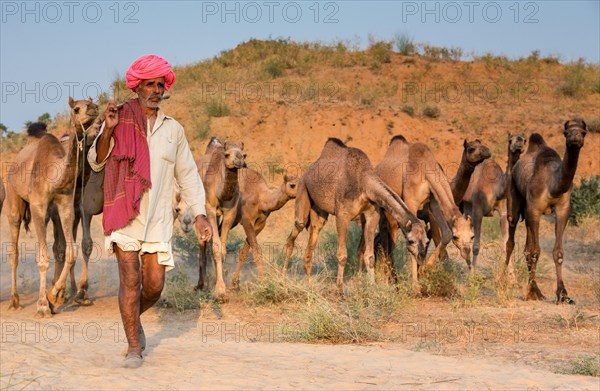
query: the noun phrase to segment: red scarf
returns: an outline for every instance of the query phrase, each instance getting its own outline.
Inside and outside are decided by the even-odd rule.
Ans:
[[[119,121],[113,132],[113,137],[115,141],[115,145],[105,167],[104,186],[104,197],[103,220],[104,233],[108,236],[112,232],[128,225],[140,212],[140,205],[143,194],[151,187],[150,164],[149,149],[146,137],[147,133],[147,118],[143,109],[137,99],[131,99],[119,109]]]

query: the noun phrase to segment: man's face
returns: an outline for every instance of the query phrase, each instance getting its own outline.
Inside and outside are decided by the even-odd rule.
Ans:
[[[164,77],[158,78],[143,80],[140,84],[136,89],[140,102],[147,108],[157,109],[162,101],[162,97],[165,91],[165,84]]]

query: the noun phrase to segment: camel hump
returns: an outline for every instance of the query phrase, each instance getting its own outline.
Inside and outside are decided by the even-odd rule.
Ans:
[[[405,144],[407,144],[409,143],[407,139],[402,135],[394,135],[390,141],[389,145],[391,145],[395,142],[401,142]]]
[[[340,139],[332,137],[329,137],[325,145],[329,144],[333,145],[337,145],[339,147],[345,148],[347,147]]]
[[[433,159],[435,159],[432,152],[429,147],[425,144],[421,143],[415,143],[411,145],[410,149],[410,153],[411,157],[418,158],[428,158],[433,157]]]
[[[206,148],[205,153],[206,154],[210,153],[210,152],[219,147],[224,147],[220,140],[215,136],[212,136]]]
[[[527,152],[533,152],[538,150],[541,146],[545,146],[546,145],[545,141],[541,135],[537,133],[532,133],[529,139]]]
[[[39,138],[46,134],[47,134],[47,126],[45,123],[41,122],[38,122],[30,124],[27,130],[27,133],[29,137],[34,137]]]

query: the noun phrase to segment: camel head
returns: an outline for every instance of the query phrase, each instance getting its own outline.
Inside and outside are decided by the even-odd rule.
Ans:
[[[463,155],[467,161],[470,165],[475,166],[491,156],[490,150],[486,146],[481,143],[479,139],[476,139],[472,141],[465,139],[464,142],[464,150]]]
[[[179,190],[175,189],[173,194],[172,207],[174,221],[178,220],[181,228],[184,233],[187,233],[192,230],[194,225],[195,219],[192,212],[191,208],[187,207],[185,203],[181,198]]]
[[[409,220],[405,228],[405,234],[407,250],[416,257],[419,264],[423,264],[425,260],[428,246],[429,242],[424,225],[421,221],[414,222]]]
[[[99,115],[99,107],[93,101],[91,97],[86,100],[74,100],[70,95],[69,97],[68,103],[70,107],[70,112],[71,126],[74,126],[77,131],[78,135],[81,135],[83,131],[82,126],[85,128],[97,133],[98,129],[98,126],[91,126],[98,117]],[[88,131],[88,137],[95,137],[96,134],[91,135]]]
[[[587,134],[587,126],[584,120],[580,118],[577,118],[566,121],[564,125],[564,129],[563,133],[566,139],[566,143],[568,147],[574,147],[579,148],[583,147],[585,135]]]
[[[474,234],[472,228],[472,221],[470,215],[466,218],[462,215],[452,217],[451,225],[453,236],[452,241],[459,250],[463,258],[469,265],[471,260],[471,252],[473,245]]]
[[[284,175],[284,181],[282,185],[284,188],[285,193],[289,199],[295,199],[296,197],[297,192],[298,178],[294,176],[290,176],[286,175]]]
[[[513,154],[518,154],[518,155],[522,154],[525,150],[526,143],[527,141],[523,133],[513,134],[512,135],[509,131],[508,136],[509,153],[515,155]]]
[[[223,146],[224,150],[225,165],[228,169],[241,168],[247,167],[245,160],[247,155],[243,150],[244,146],[243,142],[238,145],[233,143],[225,142]]]

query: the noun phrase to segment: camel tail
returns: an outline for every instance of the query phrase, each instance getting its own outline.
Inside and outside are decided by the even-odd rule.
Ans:
[[[22,218],[26,232],[29,232],[30,230],[29,225],[31,221],[31,215],[30,206],[29,202],[25,202],[25,206]]]
[[[378,177],[374,175],[374,177],[369,178],[369,182],[367,185],[366,192],[369,199],[374,202],[387,211],[403,226],[410,220],[417,220],[417,218],[410,212],[401,198]]]

